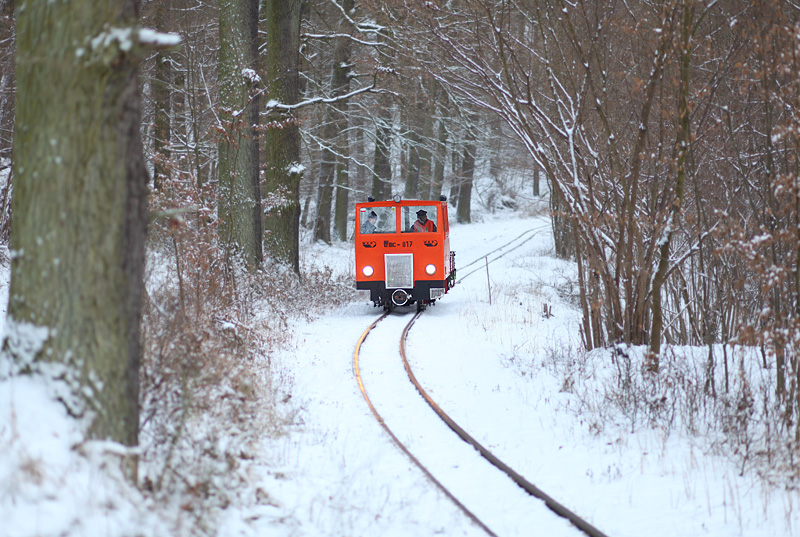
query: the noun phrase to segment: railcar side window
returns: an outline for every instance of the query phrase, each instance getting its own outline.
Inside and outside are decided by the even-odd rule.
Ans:
[[[359,216],[360,234],[396,233],[396,207],[361,207]]]
[[[403,232],[433,232],[438,230],[437,213],[437,207],[434,205],[419,205],[415,206],[406,206],[402,207],[402,228]]]

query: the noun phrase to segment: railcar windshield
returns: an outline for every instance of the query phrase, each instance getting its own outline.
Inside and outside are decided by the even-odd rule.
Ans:
[[[403,232],[434,232],[438,230],[437,209],[437,205],[410,205],[402,207],[401,215],[402,219],[402,228]]]
[[[359,222],[361,234],[396,233],[396,207],[363,207],[360,209]]]

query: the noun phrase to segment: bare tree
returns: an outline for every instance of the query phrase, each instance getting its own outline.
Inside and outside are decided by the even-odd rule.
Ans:
[[[173,60],[171,51],[161,51],[155,54],[153,76],[150,82],[150,89],[154,106],[153,115],[152,143],[153,147],[153,186],[155,190],[159,190],[164,182],[170,179],[170,153],[172,114],[172,86]],[[166,0],[158,0],[152,4],[152,17],[157,28],[166,29],[170,23],[170,2]]]
[[[733,79],[742,81],[736,99],[721,118],[727,129],[725,163],[730,174],[736,178],[736,189],[724,208],[720,233],[720,252],[716,255],[724,265],[730,288],[722,290],[739,298],[730,307],[733,314],[724,318],[733,326],[734,342],[759,346],[764,350],[763,367],[774,367],[776,372],[775,392],[784,426],[794,429],[794,442],[800,441],[800,339],[800,273],[797,268],[800,258],[800,189],[797,172],[800,143],[796,134],[799,124],[795,111],[800,103],[800,85],[795,74],[800,66],[800,9],[783,3],[763,0],[753,4],[736,29],[750,46],[744,49],[733,67]]]
[[[704,79],[701,91],[690,87],[693,43],[705,14],[714,8],[714,3],[695,16],[692,3],[678,0],[632,6],[622,3],[469,0],[438,7],[422,2],[415,8],[416,23],[429,30],[430,71],[446,86],[477,108],[500,116],[528,150],[534,169],[543,170],[550,186],[556,229],[557,249],[577,256],[581,273],[579,280],[584,314],[584,341],[588,347],[619,341],[636,344],[650,343],[654,328],[661,340],[662,311],[651,307],[666,278],[675,274],[680,259],[697,251],[687,243],[676,258],[671,247],[681,215],[692,140],[690,131],[691,111],[709,99],[719,78]],[[676,105],[672,95],[683,95],[683,104]],[[630,65],[626,58],[644,59]]]
[[[326,42],[333,41],[333,51],[324,51],[330,62],[330,74],[329,83],[321,86],[324,95],[334,103],[325,106],[322,120],[319,174],[320,179],[314,239],[330,243],[332,223],[339,240],[347,240],[347,219],[350,213],[349,200],[349,139],[347,101],[339,100],[349,92],[351,72],[351,40],[347,32],[351,27],[349,16],[353,15],[354,4],[353,0],[345,0],[340,4],[328,1],[319,6],[320,18],[327,18],[331,39],[322,39]]]

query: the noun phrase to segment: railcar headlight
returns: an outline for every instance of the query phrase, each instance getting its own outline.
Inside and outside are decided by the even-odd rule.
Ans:
[[[433,264],[430,264],[426,265],[425,270],[426,274],[430,275],[434,275],[436,272],[436,266]]]
[[[372,266],[366,265],[362,268],[362,272],[364,276],[369,277],[373,275],[374,273],[374,269]]]

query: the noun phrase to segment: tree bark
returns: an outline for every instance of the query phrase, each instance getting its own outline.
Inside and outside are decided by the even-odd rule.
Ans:
[[[270,120],[276,123],[265,131],[265,185],[265,216],[264,220],[265,242],[268,251],[275,260],[289,264],[295,272],[299,273],[299,218],[300,214],[299,187],[302,170],[300,163],[300,138],[296,118],[290,113],[276,113],[270,114]],[[265,17],[265,71],[267,90],[267,100],[273,100],[284,105],[297,104],[299,96],[299,74],[300,12],[301,4],[300,0],[265,0],[263,7]]]
[[[324,124],[322,128],[323,138],[327,143],[320,152],[319,179],[317,209],[314,234],[314,241],[322,241],[327,244],[331,244],[331,231],[332,211],[333,189],[336,172],[337,159],[335,154],[328,144],[333,144],[336,130],[332,111],[329,107],[324,115]]]
[[[140,317],[143,281],[147,180],[140,135],[141,118],[137,66],[143,55],[137,40],[138,3],[131,0],[76,0],[68,2],[29,2],[17,14],[17,121],[14,144],[15,192],[11,249],[19,254],[13,258],[8,326],[17,328],[16,338],[26,333],[18,328],[29,324],[47,328],[48,336],[36,359],[65,364],[75,375],[77,396],[86,404],[72,412],[93,411],[88,435],[136,446],[138,435],[138,382]],[[11,347],[6,341],[6,350],[19,357],[19,347]]]
[[[172,53],[168,51],[160,51],[156,54],[155,61],[154,76],[151,82],[151,88],[154,110],[153,130],[152,134],[154,155],[153,162],[153,186],[154,190],[160,190],[163,184],[169,180],[169,167],[172,111],[171,104]],[[162,1],[155,5],[155,17],[156,27],[162,30],[166,29],[168,22],[168,2]]]
[[[14,13],[14,1],[2,1],[0,5],[0,42],[4,43],[3,49],[0,53],[0,158],[12,158],[12,136],[14,120],[15,94],[15,86],[14,65],[15,33],[13,11]]]
[[[350,184],[349,171],[350,149],[348,130],[347,100],[335,105],[336,110],[337,130],[336,144],[337,152],[336,181],[337,186],[336,195],[334,229],[340,241],[347,241],[347,225],[350,214],[349,199]],[[339,37],[336,43],[334,53],[334,63],[332,73],[332,91],[334,97],[341,97],[349,92],[351,71],[350,65],[352,48],[350,39],[345,37]],[[354,0],[343,0],[341,6],[342,10],[351,16],[355,4]],[[346,23],[343,19],[340,25],[344,29]]]
[[[421,163],[420,146],[421,142],[419,134],[412,128],[409,134],[408,155],[408,163],[406,171],[404,194],[405,199],[418,199],[418,193]]]
[[[379,99],[380,110],[376,127],[375,147],[374,154],[372,195],[377,200],[389,199],[392,195],[391,188],[391,172],[390,152],[392,131],[391,128],[391,111],[388,105],[388,98],[382,95]]]
[[[445,167],[445,163],[447,152],[447,132],[446,123],[443,115],[439,120],[436,151],[434,153],[434,159],[433,174],[431,188],[431,199],[438,200],[441,196],[444,183]]]
[[[258,146],[259,100],[257,96],[259,83],[257,76],[257,38],[258,0],[219,0],[219,16],[220,50],[219,56],[220,106],[219,116],[223,131],[218,145],[219,157],[219,201],[218,214],[220,221],[219,234],[229,256],[233,253],[240,255],[248,268],[254,270],[263,262],[261,215],[261,203],[258,172],[259,151]]]
[[[392,132],[392,103],[390,97],[386,94],[382,93],[377,96],[378,113],[375,128],[375,144],[373,160],[372,181],[372,197],[377,200],[383,200],[391,198],[393,194],[391,190],[392,182],[391,154]],[[393,61],[392,55],[379,48],[378,57],[384,64],[391,65]],[[386,30],[380,30],[377,36],[378,42],[386,42],[388,38]]]
[[[471,121],[467,128],[467,137],[464,148],[460,178],[460,183],[457,210],[457,221],[460,223],[467,223],[471,222],[471,195],[474,175],[476,151],[475,136],[473,130],[474,121]]]

